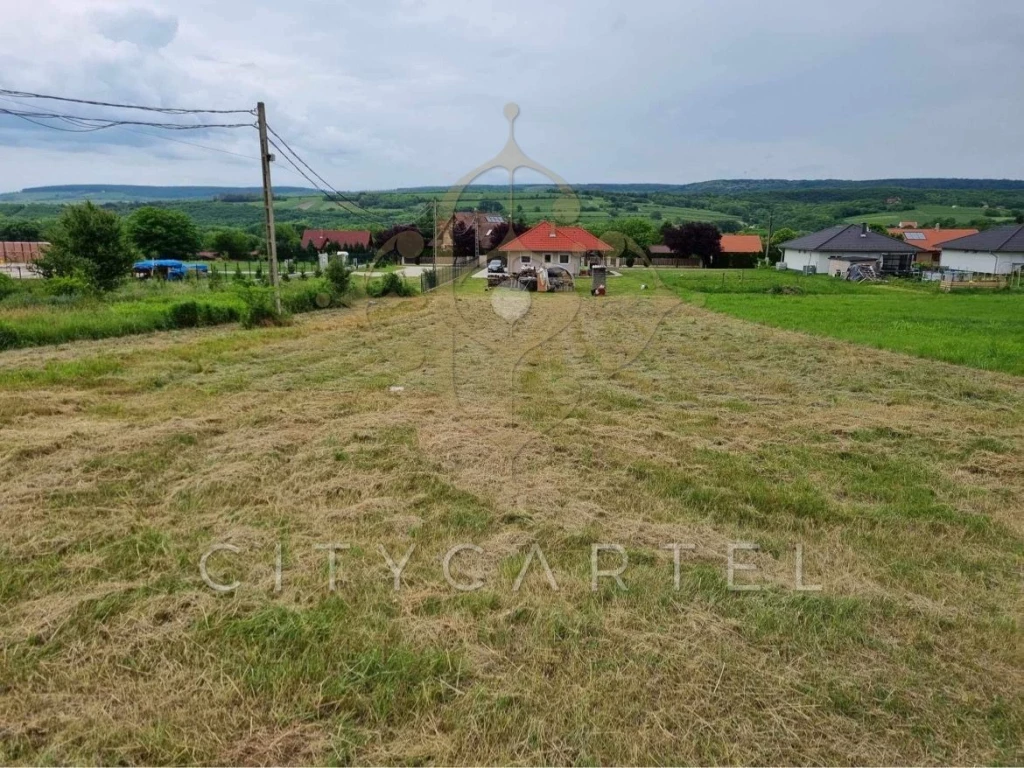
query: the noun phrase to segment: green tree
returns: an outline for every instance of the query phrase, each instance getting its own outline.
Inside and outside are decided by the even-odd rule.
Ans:
[[[239,229],[227,229],[216,232],[211,239],[212,250],[220,256],[224,258],[239,260],[247,258],[251,250],[251,240],[249,235]]]
[[[351,272],[342,261],[341,259],[336,257],[329,260],[325,273],[327,279],[337,295],[343,295],[348,292],[351,285]]]
[[[51,245],[36,265],[44,277],[83,277],[102,290],[111,290],[129,271],[135,256],[126,236],[122,220],[116,213],[99,208],[90,202],[65,208],[51,235]]]
[[[301,245],[301,238],[296,229],[291,223],[280,223],[275,226],[275,238],[277,249],[277,255],[279,260],[299,258],[302,252]]]
[[[0,222],[0,241],[40,241],[43,237],[43,224],[37,221],[24,219],[13,219]]]
[[[705,268],[715,267],[715,259],[721,255],[721,234],[714,224],[706,222],[687,222],[677,227],[666,225],[662,230],[662,235],[665,243],[673,253],[683,257],[694,256],[700,257],[702,264]]]
[[[773,231],[768,250],[768,259],[771,264],[775,264],[782,260],[782,252],[780,244],[796,238],[798,234],[795,230],[786,227]]]
[[[650,220],[644,218],[632,217],[611,222],[605,231],[617,231],[632,239],[641,249],[646,250],[655,242],[658,236],[658,231]]]
[[[479,211],[486,213],[500,213],[504,211],[504,206],[500,201],[492,199],[482,198],[477,207]]]
[[[148,257],[183,259],[194,258],[202,245],[202,240],[195,225],[187,214],[177,211],[147,206],[137,210],[127,219],[127,234],[131,241],[140,252]]]

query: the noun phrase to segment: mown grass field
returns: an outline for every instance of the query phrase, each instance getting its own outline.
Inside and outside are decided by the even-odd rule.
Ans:
[[[291,327],[248,331],[222,326],[0,354],[0,596],[0,761],[7,763],[665,763],[1020,764],[1024,759],[1024,665],[1021,658],[1024,547],[1024,392],[1021,379],[748,323],[680,300],[678,293],[658,287],[596,299],[580,294],[534,296],[518,323],[494,313],[491,295],[475,288],[299,316]],[[610,578],[591,589],[591,546],[617,542],[629,556],[622,592]],[[737,557],[760,568],[735,577],[762,590],[736,593],[726,586],[729,542],[757,543]],[[217,594],[200,579],[199,559],[214,542],[238,546],[209,560],[213,578],[242,583],[232,594]],[[463,593],[445,582],[441,558],[462,542],[480,546],[451,560],[453,579],[483,585]],[[540,547],[560,588],[552,590],[536,557],[518,592],[514,583],[534,542]],[[820,593],[794,589],[796,544],[803,544],[806,583],[822,585]],[[338,554],[337,590],[330,592],[325,544],[350,544]],[[380,546],[397,562],[414,545],[397,592]],[[674,585],[672,542],[695,546],[681,552],[678,588]],[[283,562],[280,592],[275,589],[276,545]]]
[[[690,303],[750,321],[973,367],[1024,375],[1024,293],[1019,291],[941,293],[938,284],[900,281],[890,284],[853,283],[824,276],[807,277],[798,273],[769,270],[652,270],[635,267],[621,270],[621,276],[609,278],[608,289],[611,295],[639,296],[644,290],[672,292]],[[462,293],[482,295],[487,291],[483,280],[467,280],[457,289]],[[584,277],[577,280],[577,293],[588,295],[592,282]]]

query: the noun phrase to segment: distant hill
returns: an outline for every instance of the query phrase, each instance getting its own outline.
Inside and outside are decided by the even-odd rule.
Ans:
[[[63,185],[26,188],[20,191],[0,194],[0,202],[26,203],[39,202],[74,202],[88,200],[99,202],[142,202],[164,200],[210,200],[226,196],[258,196],[262,194],[261,187],[173,186],[152,186],[91,184],[87,185]],[[302,187],[274,186],[275,194],[318,194],[316,190]]]
[[[796,191],[827,189],[850,190],[884,188],[945,190],[986,190],[1015,191],[1024,190],[1024,180],[998,179],[931,178],[892,178],[890,179],[861,180],[826,179],[814,180],[758,179],[713,180],[679,185],[663,184],[608,184],[600,183],[573,185],[578,189],[587,189],[620,192],[670,192],[700,194],[745,194],[753,192]]]
[[[1024,180],[999,179],[929,178],[894,178],[871,180],[822,179],[818,180],[755,179],[714,180],[683,184],[617,183],[588,183],[571,185],[578,191],[630,193],[658,193],[720,195],[745,195],[770,192],[793,193],[827,190],[845,191],[870,190],[1024,191]],[[82,201],[139,203],[153,201],[236,199],[252,198],[261,194],[260,187],[194,186],[150,186],[90,184],[31,187],[17,192],[0,194],[0,202],[19,203],[61,203]],[[275,195],[319,196],[319,192],[310,188],[287,186],[274,186]],[[402,193],[443,194],[449,188],[438,186],[424,186],[372,191],[390,191]],[[473,186],[473,190],[498,192],[508,187],[490,184]],[[519,190],[539,190],[551,185],[516,185]]]

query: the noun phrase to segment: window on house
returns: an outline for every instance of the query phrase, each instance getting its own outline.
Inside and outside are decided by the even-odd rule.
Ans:
[[[520,260],[522,264],[528,264],[532,262],[531,256],[522,256]]]
[[[559,263],[564,264],[569,264],[569,255],[567,254],[560,254],[559,257]]]
[[[544,262],[547,263],[551,263],[552,261],[552,254],[544,254]]]

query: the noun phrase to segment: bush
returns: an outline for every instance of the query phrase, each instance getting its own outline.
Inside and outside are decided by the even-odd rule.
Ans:
[[[367,292],[371,297],[378,298],[388,295],[407,296],[413,295],[415,291],[407,285],[397,273],[392,272],[385,275],[381,280],[371,282],[367,287]]]
[[[0,350],[13,349],[19,347],[19,335],[15,328],[6,323],[0,323]]]
[[[281,325],[287,322],[287,317],[282,313],[278,313],[274,306],[272,292],[269,288],[253,285],[243,285],[237,287],[237,292],[244,305],[241,317],[242,325],[246,328],[252,328],[260,326]]]
[[[219,291],[223,286],[223,275],[214,268],[211,268],[208,277],[208,286],[211,291]]]
[[[340,296],[348,292],[351,287],[351,272],[340,258],[330,259],[325,271],[325,275],[335,293]]]
[[[45,293],[51,296],[85,296],[91,294],[94,290],[92,284],[82,277],[60,277],[56,276],[48,278],[44,281],[43,286]]]
[[[0,300],[18,291],[18,287],[16,281],[8,275],[0,273]]]
[[[199,306],[194,300],[180,303],[171,306],[168,312],[172,327],[181,328],[195,327],[199,325]]]

